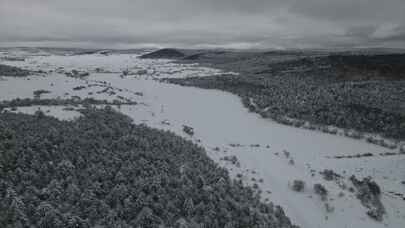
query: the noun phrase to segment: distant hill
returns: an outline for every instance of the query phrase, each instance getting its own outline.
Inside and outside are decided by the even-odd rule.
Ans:
[[[292,71],[298,69],[307,69],[305,73],[310,74],[317,75],[322,78],[331,77],[346,80],[379,80],[377,79],[399,80],[405,78],[405,54],[395,54],[373,55],[344,55],[335,54],[327,56],[312,58],[304,58],[273,65],[270,67],[270,71],[274,74],[278,74],[281,72]],[[299,74],[304,74],[300,70],[295,72]]]
[[[185,54],[175,49],[171,49],[167,48],[165,49],[161,49],[144,55],[140,56],[140,58],[147,59],[156,59],[160,58],[173,59],[177,59],[182,58],[186,56]]]

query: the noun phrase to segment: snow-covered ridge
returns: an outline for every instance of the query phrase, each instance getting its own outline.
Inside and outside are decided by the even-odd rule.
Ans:
[[[209,156],[223,166],[227,167],[233,177],[240,178],[246,183],[257,186],[262,190],[263,201],[267,199],[282,206],[293,222],[304,227],[402,227],[405,223],[405,202],[403,198],[405,194],[405,155],[350,158],[350,156],[369,153],[379,155],[392,150],[345,137],[281,125],[249,112],[242,104],[237,96],[225,92],[186,87],[163,83],[153,79],[172,77],[206,76],[226,73],[219,70],[187,64],[179,64],[166,60],[146,60],[132,54],[117,54],[107,55],[96,54],[73,56],[29,56],[23,61],[2,61],[1,63],[13,65],[32,70],[40,70],[48,72],[42,76],[32,76],[25,78],[4,78],[0,82],[0,100],[9,100],[17,98],[33,98],[33,92],[40,89],[49,91],[40,98],[58,98],[65,99],[75,97],[138,102],[138,105],[122,105],[115,108],[131,117],[135,123],[144,123],[152,127],[169,130],[188,138],[205,147]],[[349,178],[353,175],[359,178],[370,176],[380,185],[382,193],[381,199],[386,211],[382,222],[375,221],[366,215],[367,210],[356,197],[357,190],[351,191],[350,187],[355,188]],[[40,108],[47,114],[63,118],[67,116],[62,107],[24,107],[16,110],[31,113]],[[313,186],[319,183],[327,189],[328,195],[324,199],[314,192]],[[78,78],[69,77],[64,74],[73,70],[89,72],[89,76]],[[340,178],[327,180],[319,173],[326,169],[333,170]],[[305,187],[299,192],[291,190],[295,180],[305,181]],[[192,126],[194,133],[192,137],[183,131],[184,126]],[[339,160],[336,156],[346,156]],[[75,118],[72,114],[68,119]]]
[[[161,59],[157,60],[145,59],[139,59],[140,55],[130,54],[119,54],[109,55],[96,54],[92,55],[73,55],[67,56],[57,55],[28,57],[23,61],[3,61],[3,63],[37,71],[41,70],[47,72],[67,72],[74,70],[103,73],[123,73],[125,70],[129,75],[140,76],[147,76],[153,78],[170,78],[174,77],[178,78],[187,77],[220,75],[226,73],[220,70],[199,66],[196,64],[182,64],[174,63],[170,60]]]

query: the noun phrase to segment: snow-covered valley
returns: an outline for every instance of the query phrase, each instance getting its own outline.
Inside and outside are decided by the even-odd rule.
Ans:
[[[104,55],[100,54],[64,56],[60,55],[30,55],[26,53],[18,53],[19,57],[24,57],[26,61],[2,61],[2,63],[36,71],[40,70],[44,73],[23,78],[2,77],[0,81],[0,100],[10,100],[18,98],[33,98],[34,91],[41,90],[48,91],[39,98],[66,99],[74,97],[136,102],[136,105],[116,105],[115,108],[133,119],[135,123],[142,123],[152,127],[172,131],[204,147],[211,158],[228,169],[234,178],[240,178],[247,184],[255,186],[262,191],[262,198],[282,206],[294,223],[304,228],[353,227],[386,227],[399,228],[405,226],[405,155],[400,153],[399,148],[392,150],[355,139],[282,125],[250,112],[242,104],[237,96],[226,92],[187,87],[164,83],[157,80],[164,78],[221,75],[222,71],[192,64],[179,64],[166,60],[156,60],[138,59],[139,54],[118,54]],[[368,210],[356,196],[357,191],[349,179],[353,175],[359,179],[369,176],[381,187],[381,200],[386,212],[381,222],[373,220],[366,214]],[[78,107],[32,106],[34,107],[20,107],[15,110],[7,109],[9,111],[32,113],[39,109],[50,115],[65,119],[72,119],[78,116],[73,110]],[[323,198],[314,192],[313,186],[318,183],[325,187],[328,195]],[[299,192],[291,190],[294,179],[306,182],[303,190]],[[73,70],[88,72],[88,76],[77,78],[69,77],[65,73]],[[334,171],[337,175],[331,180],[320,174],[326,169]],[[193,128],[193,134],[184,132],[184,125]],[[355,157],[360,154],[371,154],[373,156]]]

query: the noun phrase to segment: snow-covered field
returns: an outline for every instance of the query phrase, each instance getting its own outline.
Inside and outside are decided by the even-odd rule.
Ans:
[[[60,56],[44,55],[29,55],[25,61],[4,61],[0,62],[28,69],[46,71],[42,76],[32,76],[25,78],[15,78],[3,77],[0,81],[0,100],[10,100],[16,98],[32,98],[35,90],[41,89],[51,91],[40,98],[70,98],[74,96],[123,101],[127,100],[136,101],[138,105],[122,105],[115,108],[131,117],[135,123],[144,123],[152,127],[169,130],[188,138],[205,147],[210,157],[228,169],[233,177],[242,179],[249,185],[257,184],[262,191],[263,200],[267,199],[282,206],[293,222],[305,228],[326,227],[389,227],[396,228],[405,227],[405,155],[398,154],[390,156],[379,155],[388,152],[398,153],[398,149],[392,150],[350,138],[281,125],[250,112],[244,107],[237,96],[216,90],[207,90],[162,83],[155,79],[170,77],[206,76],[225,73],[219,70],[193,65],[176,64],[168,60],[150,60],[140,59],[134,54]],[[367,216],[367,210],[356,197],[356,192],[349,191],[351,184],[349,178],[352,174],[359,178],[370,176],[378,183],[382,191],[382,202],[386,210],[383,221],[379,223]],[[47,114],[66,119],[73,119],[78,113],[64,107],[35,107],[19,107],[17,111],[32,113],[39,108]],[[324,202],[320,196],[314,193],[313,186],[320,182],[328,191],[328,197]],[[341,176],[335,180],[327,181],[318,173],[325,169],[331,169]],[[303,180],[306,184],[303,192],[296,192],[291,189],[292,180]],[[63,73],[75,70],[90,72],[89,76],[81,78],[68,77]],[[370,153],[375,156],[368,157],[335,159],[334,156],[347,156]],[[192,127],[195,131],[193,136],[187,135],[183,130],[184,125]],[[236,156],[237,162],[229,162],[225,157]],[[26,57],[25,53],[17,53]],[[122,76],[124,70],[127,75]]]

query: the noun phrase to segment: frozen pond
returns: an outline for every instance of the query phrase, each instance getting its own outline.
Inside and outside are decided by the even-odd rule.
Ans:
[[[69,98],[73,96],[112,100],[116,99],[136,101],[138,105],[123,105],[116,108],[131,117],[135,123],[144,123],[152,127],[173,131],[205,147],[210,157],[227,168],[235,178],[241,178],[248,184],[258,184],[262,190],[263,200],[268,199],[284,208],[287,215],[297,224],[305,228],[325,227],[403,227],[405,223],[405,200],[393,193],[405,194],[405,185],[401,183],[405,178],[405,155],[379,156],[392,150],[349,138],[281,125],[248,111],[237,96],[216,90],[207,90],[162,83],[153,79],[171,77],[205,76],[224,73],[218,70],[206,68],[195,65],[179,65],[166,60],[141,60],[135,55],[83,55],[81,56],[37,56],[28,58],[25,62],[6,62],[29,69],[40,69],[51,73],[43,77],[33,76],[26,78],[4,78],[0,82],[0,100],[8,100],[16,98],[32,98],[35,90],[41,89],[50,91],[42,98]],[[349,176],[363,177],[370,176],[382,187],[382,200],[387,212],[383,222],[375,222],[366,215],[366,210],[353,193],[343,188],[335,181],[325,181],[319,173],[325,169],[331,169],[342,176],[340,182],[350,186]],[[315,183],[321,183],[329,192],[327,202],[323,201],[312,191]],[[68,77],[61,73],[74,69],[90,72],[90,76],[80,79]],[[294,179],[306,181],[306,187],[303,192],[292,192],[290,185]],[[74,118],[75,114],[66,115],[60,107],[49,107],[49,115]],[[334,156],[363,154],[370,153],[376,156],[350,159],[335,159]],[[194,135],[190,136],[183,132],[183,124],[194,128]],[[224,161],[222,157],[235,155],[240,164]],[[18,111],[32,113],[34,108],[19,108]],[[326,202],[334,210],[328,212],[325,207]],[[123,71],[129,71],[128,76],[120,76]]]

